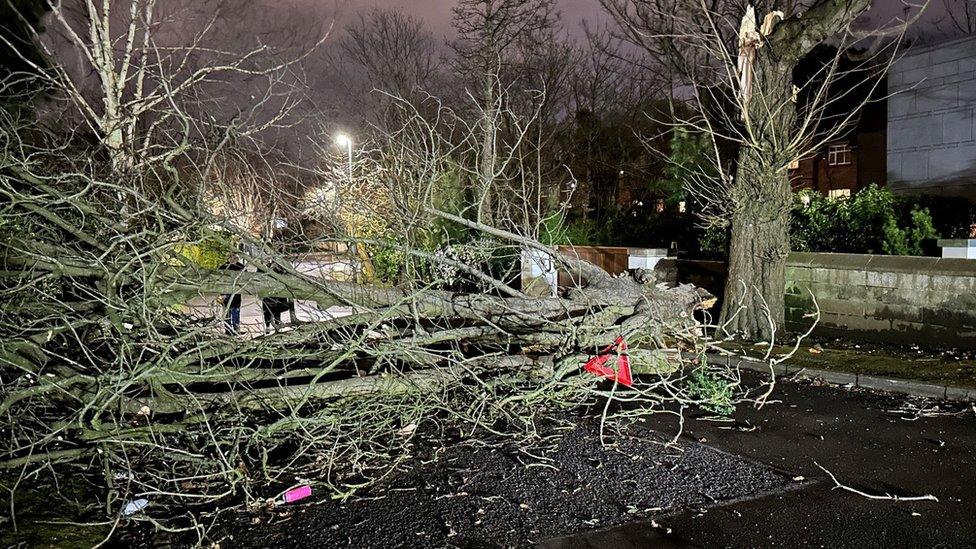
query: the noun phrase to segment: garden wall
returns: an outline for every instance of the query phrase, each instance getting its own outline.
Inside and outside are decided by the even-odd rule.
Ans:
[[[812,320],[803,316],[813,310],[813,301],[808,290],[815,296],[821,311],[821,320],[815,333],[828,336],[856,337],[868,340],[905,344],[946,345],[976,348],[976,260],[921,257],[816,253],[791,253],[787,268],[786,313],[788,328],[794,331],[804,331]],[[655,271],[662,280],[694,283],[720,296],[724,285],[724,263],[669,258],[660,262]]]

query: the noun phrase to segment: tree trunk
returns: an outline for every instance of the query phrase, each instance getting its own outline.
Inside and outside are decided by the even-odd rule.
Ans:
[[[748,339],[770,341],[776,332],[783,330],[784,320],[785,265],[789,250],[789,218],[792,195],[787,168],[793,153],[790,149],[796,114],[794,104],[791,100],[793,62],[772,60],[769,47],[760,49],[754,67],[753,93],[748,103],[744,132],[745,140],[740,144],[735,179],[732,186],[734,208],[729,256],[729,269],[721,318],[721,322],[729,332],[736,332]]]
[[[728,323],[726,330],[738,333],[749,339],[771,341],[774,331],[783,329],[784,320],[785,264],[789,249],[789,211],[791,200],[791,191],[787,172],[777,173],[764,168],[762,159],[756,157],[763,152],[745,148],[739,157],[737,180],[746,183],[733,187],[739,205],[733,216],[729,260],[729,270],[722,313],[722,323]]]
[[[496,105],[495,85],[494,80],[496,76],[491,72],[485,91],[485,99],[482,126],[483,133],[481,137],[481,156],[479,160],[478,172],[480,191],[477,204],[477,222],[489,225],[495,225],[494,178],[497,161],[497,142],[499,129],[497,122],[498,111]]]

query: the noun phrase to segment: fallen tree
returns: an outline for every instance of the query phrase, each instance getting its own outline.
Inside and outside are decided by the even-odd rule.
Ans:
[[[553,410],[602,401],[605,415],[613,402],[626,403],[628,416],[699,404],[722,408],[752,398],[735,370],[707,363],[705,327],[694,315],[712,305],[713,297],[691,285],[661,286],[647,273],[616,277],[577,257],[561,254],[539,241],[544,185],[533,177],[531,153],[513,147],[506,156],[503,196],[537,206],[524,214],[531,227],[494,214],[498,227],[482,223],[465,208],[447,208],[441,192],[446,180],[459,180],[478,145],[462,122],[454,126],[444,110],[430,123],[404,103],[404,127],[377,137],[376,148],[346,173],[328,167],[310,171],[315,188],[292,189],[277,168],[213,171],[217,160],[262,158],[261,153],[232,154],[233,128],[225,128],[216,144],[176,126],[181,150],[141,169],[118,170],[118,162],[51,135],[36,135],[4,118],[0,140],[0,414],[4,416],[1,466],[15,518],[18,493],[43,486],[57,493],[67,483],[87,483],[89,501],[117,524],[122,509],[137,497],[154,505],[139,517],[159,521],[183,512],[203,536],[198,512],[236,504],[261,505],[295,483],[313,483],[342,498],[383,477],[410,455],[410,440],[422,424],[428,432],[462,431],[463,436],[500,435],[528,442],[537,436],[535,420]],[[320,309],[342,305],[350,314],[305,322],[255,337],[224,333],[223,318],[197,318],[184,310],[189,301],[234,294],[315,302]],[[329,280],[298,272],[293,257],[339,241],[359,248],[350,257],[395,265],[395,277],[356,282]],[[530,297],[512,283],[521,252],[529,248],[551,258],[581,282],[558,297]],[[628,343],[629,362],[639,377],[630,388],[583,371],[583,363],[619,338]],[[307,213],[299,194],[336,198],[320,232],[299,231],[283,243],[268,237],[276,215],[296,221]],[[241,256],[249,269],[229,270],[199,259],[217,240]],[[488,248],[483,262],[458,259],[450,251],[476,241]],[[241,215],[227,204],[260,204],[272,213]],[[258,231],[235,220],[262,218]],[[434,246],[426,244],[434,233],[447,235]]]
[[[674,366],[664,366],[661,355],[644,351],[695,339],[694,310],[710,305],[710,295],[690,286],[667,287],[629,277],[613,277],[595,265],[561,254],[531,239],[430,208],[430,214],[508,242],[514,248],[530,247],[549,253],[586,282],[561,297],[532,298],[496,279],[492,293],[439,290],[435,279],[397,287],[330,281],[299,274],[285,257],[269,249],[246,257],[255,272],[203,269],[181,253],[200,231],[218,221],[193,208],[171,187],[156,197],[138,184],[76,171],[47,171],[21,160],[8,148],[0,174],[4,230],[0,248],[0,360],[3,364],[0,409],[6,419],[3,468],[31,478],[43,471],[61,475],[97,469],[106,489],[102,503],[112,511],[137,494],[154,499],[209,502],[245,493],[252,500],[268,495],[255,487],[298,476],[320,477],[339,494],[356,488],[344,476],[391,459],[390,437],[405,425],[433,417],[438,410],[486,427],[529,422],[539,406],[580,402],[593,396],[598,378],[579,375],[583,360],[621,335],[637,349],[629,353],[637,371],[658,373],[648,387],[667,379]],[[236,294],[316,301],[321,309],[333,305],[352,307],[352,314],[249,339],[222,333],[219,321],[194,319],[177,308],[193,295]],[[672,398],[697,399],[677,388],[673,394],[646,395],[658,403]],[[314,474],[325,459],[336,476]],[[254,247],[263,243],[238,233]]]

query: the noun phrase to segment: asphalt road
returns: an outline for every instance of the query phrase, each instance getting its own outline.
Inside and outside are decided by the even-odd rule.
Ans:
[[[668,547],[976,547],[976,409],[965,403],[939,404],[942,408],[931,417],[892,412],[925,401],[797,383],[780,382],[773,398],[782,401],[757,410],[750,407],[737,410],[734,425],[692,420],[685,422],[685,436],[722,450],[754,459],[807,480],[800,488],[705,509],[686,511],[649,521],[548,541],[540,545],[546,549]],[[873,500],[839,489],[814,462],[830,470],[840,482],[870,494],[905,496],[935,495],[940,502]],[[663,430],[675,429],[663,415],[657,427]]]

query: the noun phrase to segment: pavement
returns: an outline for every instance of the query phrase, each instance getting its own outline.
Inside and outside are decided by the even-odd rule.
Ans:
[[[972,405],[881,394],[806,383],[780,381],[773,398],[778,401],[759,410],[744,406],[735,412],[733,424],[687,418],[683,436],[782,470],[800,481],[795,489],[700,509],[687,510],[643,522],[546,541],[539,546],[548,549],[668,547],[976,547],[976,409]],[[871,499],[840,489],[814,462],[831,471],[841,483],[873,495],[916,496],[932,494],[940,501],[900,501]],[[662,413],[654,427],[672,433],[678,425]],[[913,412],[920,407],[929,411],[919,414]]]
[[[735,356],[713,355],[709,354],[709,360],[714,363],[725,363],[731,366],[767,374],[772,370],[777,377],[788,377],[795,379],[821,380],[834,385],[854,387],[890,393],[900,393],[920,397],[970,402],[976,400],[976,388],[938,382],[934,383],[916,378],[881,376],[858,371],[857,357],[852,361],[844,362],[836,361],[831,365],[833,369],[825,369],[810,367],[797,360],[790,360],[771,366],[764,361]],[[894,361],[896,357],[888,357],[887,360]]]
[[[195,318],[210,321],[215,331],[224,331],[223,307],[219,301],[221,296],[217,295],[196,296],[183,305],[185,313]],[[264,334],[266,329],[264,322],[260,299],[253,296],[242,295],[240,334],[244,337],[251,338],[258,337]],[[328,320],[352,314],[352,308],[335,306],[324,309],[320,309],[314,301],[295,300],[295,321],[304,322]],[[286,327],[291,321],[290,314],[286,312],[279,316]]]

